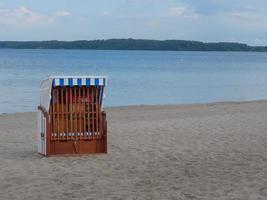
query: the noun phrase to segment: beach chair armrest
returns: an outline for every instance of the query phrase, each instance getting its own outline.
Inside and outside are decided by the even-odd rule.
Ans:
[[[46,118],[50,115],[49,114],[47,110],[42,106],[40,106],[42,105],[38,106],[38,110],[39,110],[43,113]]]

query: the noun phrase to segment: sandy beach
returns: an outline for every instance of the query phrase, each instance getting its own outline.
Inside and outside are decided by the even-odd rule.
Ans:
[[[229,102],[187,105],[145,106],[134,106],[110,108],[106,109],[108,117],[108,154],[91,155],[79,157],[44,157],[37,154],[36,133],[36,113],[27,113],[5,114],[0,115],[0,200],[15,199],[33,200],[50,199],[56,200],[69,199],[178,199],[237,200],[267,200],[267,101],[255,101],[253,102]]]

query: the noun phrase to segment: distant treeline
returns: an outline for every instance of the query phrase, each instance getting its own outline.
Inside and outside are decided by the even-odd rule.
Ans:
[[[54,40],[50,41],[0,41],[0,48],[21,49],[84,49],[107,50],[158,50],[181,51],[248,51],[267,52],[267,46],[250,46],[246,44],[238,43],[221,42],[215,43],[207,43],[195,41],[177,40],[163,40],[165,41],[157,40],[131,39],[109,39],[107,40],[94,40],[86,41],[88,40],[68,41],[58,41]]]

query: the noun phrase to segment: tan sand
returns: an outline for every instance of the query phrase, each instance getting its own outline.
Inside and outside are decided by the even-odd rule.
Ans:
[[[153,106],[136,106],[105,109],[108,113],[109,135],[108,154],[93,155],[78,157],[51,157],[47,158],[37,154],[35,141],[36,113],[24,113],[0,115],[0,200],[17,199],[33,200],[50,199],[150,199],[197,199],[224,200],[235,199],[246,200],[267,199],[267,101],[257,101],[255,102],[231,103],[232,102],[195,105]]]

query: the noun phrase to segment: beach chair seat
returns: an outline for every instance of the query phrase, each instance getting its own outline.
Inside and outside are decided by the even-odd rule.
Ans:
[[[102,153],[107,153],[107,128],[106,113],[102,109],[102,104],[104,89],[106,85],[107,79],[106,77],[89,77],[51,77],[43,81],[41,85],[41,98],[40,105],[38,108],[38,152],[44,155],[77,154]]]

